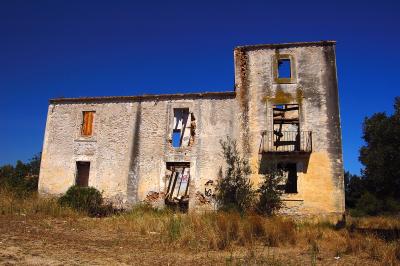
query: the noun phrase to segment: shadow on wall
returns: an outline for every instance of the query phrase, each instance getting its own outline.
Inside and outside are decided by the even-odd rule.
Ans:
[[[267,170],[269,165],[272,163],[279,165],[280,164],[296,164],[297,173],[298,172],[307,173],[309,163],[310,155],[311,154],[295,155],[297,156],[289,155],[277,155],[265,153],[262,153],[260,161],[260,165],[258,174],[267,174]]]

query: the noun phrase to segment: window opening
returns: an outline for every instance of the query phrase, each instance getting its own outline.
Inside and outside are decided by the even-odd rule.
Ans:
[[[173,130],[172,139],[172,146],[176,148],[176,147],[180,147],[181,145],[181,130]]]
[[[91,136],[93,133],[93,129],[94,111],[84,111],[83,114],[82,125],[81,132],[82,136]]]
[[[175,108],[174,111],[173,127],[172,132],[172,145],[174,148],[178,148],[184,146],[188,146],[190,141],[191,135],[191,129],[190,131],[191,125],[190,121],[189,109],[187,108]]]
[[[272,139],[273,145],[276,151],[299,151],[300,147],[299,107],[298,104],[278,104],[273,106],[273,132]]]
[[[278,59],[278,78],[291,78],[291,63],[290,59]]]
[[[174,162],[167,162],[167,170],[169,170],[169,175],[167,175],[167,182],[168,184],[166,193],[165,200],[166,205],[178,210],[183,211],[187,211],[188,207],[189,199],[190,170],[190,163]]]

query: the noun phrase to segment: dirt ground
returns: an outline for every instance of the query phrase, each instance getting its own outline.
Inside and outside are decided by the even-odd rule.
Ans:
[[[164,243],[160,236],[155,232],[127,232],[119,228],[100,228],[92,225],[97,222],[95,218],[64,219],[60,218],[27,218],[23,216],[4,216],[0,217],[0,265],[256,265],[371,265],[378,264],[366,258],[345,255],[340,258],[328,251],[321,250],[315,255],[308,249],[302,249],[292,246],[271,248],[261,245],[249,248],[237,247],[223,251],[194,250],[178,248],[171,244]]]

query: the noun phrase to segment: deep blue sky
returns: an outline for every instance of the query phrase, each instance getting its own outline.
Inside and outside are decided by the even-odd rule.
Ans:
[[[131,1],[40,1],[0,0],[0,164],[13,163],[18,159],[26,160],[41,150],[49,97],[65,97],[116,95],[133,95],[147,93],[165,93],[232,90],[234,84],[233,61],[233,48],[237,45],[300,41],[337,40],[337,57],[345,168],[354,173],[359,173],[358,151],[363,142],[361,138],[361,123],[365,117],[379,111],[392,112],[393,100],[396,95],[400,95],[399,83],[400,1],[257,1],[145,1],[138,3]]]

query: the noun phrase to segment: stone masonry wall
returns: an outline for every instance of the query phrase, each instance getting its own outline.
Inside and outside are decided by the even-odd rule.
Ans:
[[[44,142],[42,154],[42,159],[39,183],[39,192],[43,194],[62,194],[75,183],[76,167],[76,161],[90,161],[90,168],[89,185],[95,187],[104,192],[104,196],[118,203],[125,200],[127,192],[127,178],[129,166],[129,147],[131,143],[134,112],[133,103],[110,102],[108,103],[80,103],[50,104],[49,108]],[[93,129],[94,135],[88,138],[80,136],[82,116],[82,111],[95,111]]]
[[[224,165],[219,141],[229,136],[237,140],[243,155],[248,158],[253,172],[251,178],[255,186],[260,182],[267,163],[272,161],[296,163],[298,175],[298,193],[284,195],[286,206],[285,213],[306,215],[341,214],[344,210],[343,172],[340,123],[334,41],[313,43],[237,47],[235,51],[235,92],[127,97],[106,97],[79,99],[58,99],[51,101],[48,112],[39,182],[39,192],[43,194],[60,195],[76,182],[76,161],[90,161],[89,185],[103,191],[105,197],[113,202],[126,207],[144,200],[162,208],[167,185],[167,163],[178,162],[190,163],[189,208],[210,210],[215,207],[212,196],[220,167]],[[272,109],[274,104],[299,104],[300,131],[312,131],[312,154],[291,154],[283,156],[269,153],[259,153],[262,131],[273,129]],[[193,132],[191,127],[189,147],[172,148],[173,108],[188,108],[193,125]],[[291,83],[280,84],[274,78],[274,58],[280,55],[289,55],[293,63]],[[90,138],[81,136],[82,111],[95,111],[93,134]]]
[[[199,99],[191,98],[180,100],[151,100],[132,102],[109,102],[77,103],[73,102],[50,104],[48,114],[44,144],[39,187],[40,194],[62,194],[75,183],[76,173],[76,161],[91,161],[89,184],[104,192],[104,196],[117,204],[128,205],[146,200],[148,196],[157,193],[161,197],[155,201],[162,202],[161,194],[165,192],[166,187],[165,182],[166,162],[189,162],[191,179],[189,191],[191,198],[190,206],[200,205],[207,209],[212,208],[212,197],[208,197],[207,202],[200,202],[196,199],[204,197],[204,187],[208,180],[216,180],[218,171],[223,164],[219,141],[229,136],[236,138],[238,134],[238,130],[235,124],[238,114],[238,109],[232,92],[232,97],[209,97]],[[174,108],[189,108],[195,119],[194,141],[189,147],[173,148],[171,144],[171,122]],[[88,138],[80,137],[80,131],[83,111],[95,111],[93,136]]]
[[[166,167],[166,162],[190,162],[190,184],[189,188],[190,202],[190,208],[200,204],[195,195],[200,193],[204,195],[204,187],[208,180],[216,180],[219,168],[223,165],[223,159],[221,156],[221,149],[219,141],[227,136],[236,137],[238,131],[233,122],[236,118],[238,113],[234,98],[227,99],[223,98],[193,99],[188,99],[169,101],[146,101],[141,103],[142,107],[142,112],[139,135],[139,139],[138,168],[131,167],[139,172],[136,175],[138,186],[138,191],[136,201],[143,201],[150,195],[161,192],[160,197],[166,189],[166,181],[165,177]],[[189,112],[195,117],[195,132],[194,141],[189,147],[173,148],[171,142],[171,124],[174,108],[189,108]],[[205,208],[211,208],[212,202],[209,202]]]
[[[337,213],[343,213],[344,207],[343,173],[341,143],[340,119],[339,114],[334,45],[330,44],[283,47],[243,47],[235,50],[236,88],[239,100],[245,102],[241,104],[242,109],[247,108],[248,118],[245,124],[242,120],[241,130],[249,136],[243,146],[243,150],[249,150],[249,158],[253,173],[252,179],[256,184],[261,180],[260,167],[269,161],[286,162],[293,162],[297,164],[298,174],[298,194],[284,194],[285,201],[288,208],[285,212],[306,214]],[[258,153],[261,140],[261,131],[272,130],[272,108],[274,104],[283,104],[286,103],[300,104],[300,131],[312,131],[312,142],[313,150],[310,155],[300,156],[291,155],[281,156],[270,154],[263,154],[262,156]],[[273,58],[278,54],[291,55],[294,62],[293,76],[295,82],[288,84],[282,84],[276,83],[273,75],[274,67]]]

